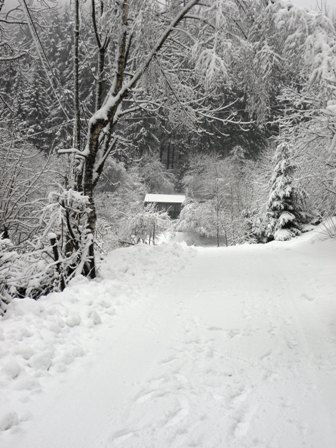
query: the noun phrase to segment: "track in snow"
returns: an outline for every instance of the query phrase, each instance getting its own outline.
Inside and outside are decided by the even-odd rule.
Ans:
[[[33,398],[31,404],[34,417],[25,427],[4,436],[1,446],[5,448],[23,447],[36,448],[188,448],[332,448],[336,446],[336,305],[335,258],[326,243],[315,246],[289,245],[246,246],[226,249],[199,249],[183,271],[156,280],[137,303],[127,307],[105,332],[96,352],[71,371],[62,383],[51,386],[42,396]]]

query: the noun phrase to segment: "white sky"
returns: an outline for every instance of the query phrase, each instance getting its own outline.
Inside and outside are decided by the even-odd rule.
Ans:
[[[291,0],[291,2],[295,5],[302,7],[317,9],[318,5],[325,4],[327,5],[330,10],[335,10],[336,13],[336,0]],[[18,0],[5,0],[5,6],[12,6],[13,4],[17,4]],[[68,0],[59,0],[57,1],[63,2],[70,1]]]
[[[293,4],[294,4],[301,7],[314,8],[314,9],[319,5],[321,4],[321,0],[291,0]],[[327,5],[329,9],[336,9],[336,0],[322,0],[322,3]]]

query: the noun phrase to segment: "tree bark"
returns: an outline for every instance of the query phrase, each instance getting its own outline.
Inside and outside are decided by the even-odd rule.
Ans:
[[[74,109],[73,128],[73,148],[79,151],[80,149],[80,111],[79,88],[79,45],[80,29],[79,6],[79,0],[74,0],[74,29],[73,66],[73,77],[74,101],[73,105]],[[73,153],[70,156],[70,180],[69,178],[70,187],[73,188],[75,184],[75,157]]]
[[[95,36],[98,49],[97,74],[96,85],[95,108],[95,112],[102,106],[104,90],[104,77],[105,63],[106,51],[110,40],[106,37],[103,43],[98,31],[96,13],[96,5],[95,0],[91,0],[91,12],[93,28]],[[104,6],[102,1],[100,1],[100,14],[102,15],[104,10]]]
[[[105,47],[100,47],[98,53],[98,77],[96,85],[96,99],[95,110],[98,110],[102,105],[103,98],[104,84],[104,79],[105,57]]]

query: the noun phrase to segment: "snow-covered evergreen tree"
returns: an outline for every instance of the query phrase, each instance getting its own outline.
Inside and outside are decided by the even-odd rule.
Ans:
[[[276,150],[275,159],[275,166],[271,181],[271,189],[267,207],[266,222],[267,222],[266,231],[268,239],[287,240],[301,233],[302,216],[298,201],[299,195],[293,184],[293,173],[295,168],[291,162],[290,157],[290,150],[288,144],[285,142],[279,144]]]
[[[0,235],[0,316],[5,312],[8,305],[11,299],[11,294],[15,288],[12,282],[14,266],[14,263],[17,257],[17,254],[13,247],[13,245],[9,239],[5,237],[4,233]]]

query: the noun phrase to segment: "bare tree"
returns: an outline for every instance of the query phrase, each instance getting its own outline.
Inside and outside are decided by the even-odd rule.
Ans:
[[[115,129],[121,117],[127,113],[123,107],[123,103],[140,80],[155,57],[160,51],[175,28],[193,7],[198,4],[200,0],[192,0],[184,7],[180,11],[162,33],[145,59],[131,75],[126,72],[126,68],[129,61],[130,49],[132,42],[132,36],[129,31],[130,21],[130,0],[123,0],[119,7],[120,32],[116,52],[115,72],[112,85],[104,99],[101,99],[104,64],[104,51],[107,40],[102,43],[96,27],[95,2],[92,2],[93,23],[99,51],[99,69],[97,85],[96,104],[97,109],[89,121],[86,145],[83,151],[72,150],[76,155],[80,172],[76,187],[78,191],[83,191],[84,195],[89,196],[90,206],[88,221],[88,228],[94,236],[96,224],[96,215],[94,199],[94,190],[103,171],[106,160],[116,142]],[[90,249],[90,277],[96,277],[93,243]]]

